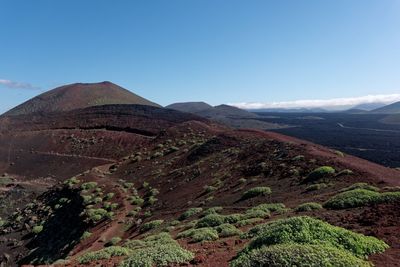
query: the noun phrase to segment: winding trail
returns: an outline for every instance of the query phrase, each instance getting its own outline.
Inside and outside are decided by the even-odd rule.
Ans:
[[[400,133],[400,130],[390,130],[382,129],[366,128],[362,128],[346,126],[342,123],[337,123],[337,124],[340,128],[349,129],[365,130],[370,131],[383,132],[387,132]]]

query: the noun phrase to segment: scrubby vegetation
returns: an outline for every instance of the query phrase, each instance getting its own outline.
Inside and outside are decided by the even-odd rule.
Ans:
[[[190,229],[182,232],[177,235],[177,238],[190,238],[191,242],[195,243],[200,242],[217,240],[219,237],[217,230],[211,227],[202,227],[204,228]]]
[[[162,223],[163,225],[164,220],[155,220],[148,222],[142,225],[142,227],[140,229],[141,232],[145,232],[156,228],[160,226]]]
[[[333,226],[320,220],[305,216],[300,217],[294,217],[287,219],[283,219],[257,226],[249,231],[248,237],[254,237],[247,247],[242,253],[244,253],[266,246],[295,243],[300,244],[323,244],[347,251],[358,257],[362,258],[375,253],[379,253],[385,251],[389,246],[385,243],[375,238],[352,232],[343,228]]]
[[[335,169],[333,167],[329,166],[323,166],[314,170],[306,177],[305,181],[307,182],[311,182],[319,180],[335,173]]]
[[[329,187],[329,184],[325,183],[316,183],[318,184],[313,184],[306,187],[306,191],[308,192],[313,191],[315,191]]]
[[[126,256],[130,254],[132,252],[128,249],[123,247],[115,246],[111,246],[101,250],[93,252],[89,252],[85,254],[78,258],[78,262],[81,264],[86,264],[99,260],[108,259],[115,256]]]
[[[323,209],[322,205],[318,203],[312,202],[307,202],[309,203],[304,203],[299,205],[295,210],[295,211],[300,212],[305,212],[310,211]]]
[[[281,245],[266,246],[249,251],[251,252],[241,254],[231,262],[230,267],[237,267],[267,266],[284,267],[289,266],[306,267],[334,267],[338,266],[345,267],[349,266],[366,267],[372,266],[364,260],[357,257],[346,251],[325,245],[279,244]]]
[[[246,191],[242,196],[242,200],[243,200],[256,197],[259,196],[266,196],[272,193],[271,189],[268,187],[255,187]]]
[[[324,205],[324,207],[332,209],[342,209],[366,206],[374,204],[385,203],[400,200],[400,192],[389,192],[381,193],[374,191],[363,189],[354,189],[352,190],[343,192],[336,195],[327,201]]]
[[[186,263],[193,259],[195,254],[182,248],[168,233],[162,233],[157,235],[148,237],[143,240],[142,246],[132,250],[127,257],[118,267],[144,267],[163,266],[167,266],[173,264],[179,264]]]
[[[233,225],[228,223],[220,225],[215,228],[217,231],[219,236],[222,237],[228,237],[233,236],[240,235],[242,232]]]
[[[203,211],[203,209],[201,208],[190,208],[179,217],[179,221],[180,220],[182,221],[190,217]]]
[[[356,189],[363,189],[371,191],[375,191],[378,192],[380,188],[370,185],[369,184],[360,182],[361,183],[356,183],[352,185],[341,190],[341,192],[350,191]]]

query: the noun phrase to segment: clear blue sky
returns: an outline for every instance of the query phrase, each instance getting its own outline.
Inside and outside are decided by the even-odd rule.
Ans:
[[[109,80],[163,105],[179,101],[203,100],[213,104],[239,102],[264,102],[361,96],[369,94],[391,94],[400,92],[400,0],[337,0],[333,1],[315,0],[274,0],[269,1],[201,0],[117,1],[91,0],[0,0],[0,80],[9,80],[15,83],[28,83],[41,89],[29,88],[25,85],[0,84],[0,112],[5,110],[41,92],[63,84],[78,82],[92,82]]]

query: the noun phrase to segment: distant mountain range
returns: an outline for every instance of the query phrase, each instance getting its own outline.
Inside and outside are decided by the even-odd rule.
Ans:
[[[400,101],[398,102],[394,102],[396,103],[391,104],[375,109],[370,112],[374,113],[389,114],[391,114],[400,113]]]
[[[260,120],[261,118],[256,114],[236,107],[223,104],[214,107],[206,103],[202,102],[185,102],[183,103],[176,103],[166,106],[166,108],[173,109],[184,112],[191,113],[216,121],[235,128],[245,128],[268,129],[276,129],[280,128],[287,127],[286,125],[281,125],[267,122]]]

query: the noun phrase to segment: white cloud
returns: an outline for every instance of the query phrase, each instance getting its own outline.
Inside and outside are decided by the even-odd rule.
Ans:
[[[387,94],[385,95],[370,95],[358,97],[346,98],[339,98],[320,100],[322,99],[310,100],[301,100],[278,102],[269,102],[271,103],[255,102],[229,103],[230,105],[238,107],[244,109],[252,109],[275,108],[329,108],[348,107],[355,106],[360,104],[369,103],[383,103],[387,104],[395,102],[400,100],[400,94]]]
[[[15,81],[13,81],[5,79],[0,79],[0,86],[3,86],[7,88],[14,89],[39,89],[38,87],[31,85],[33,84],[19,82]]]

